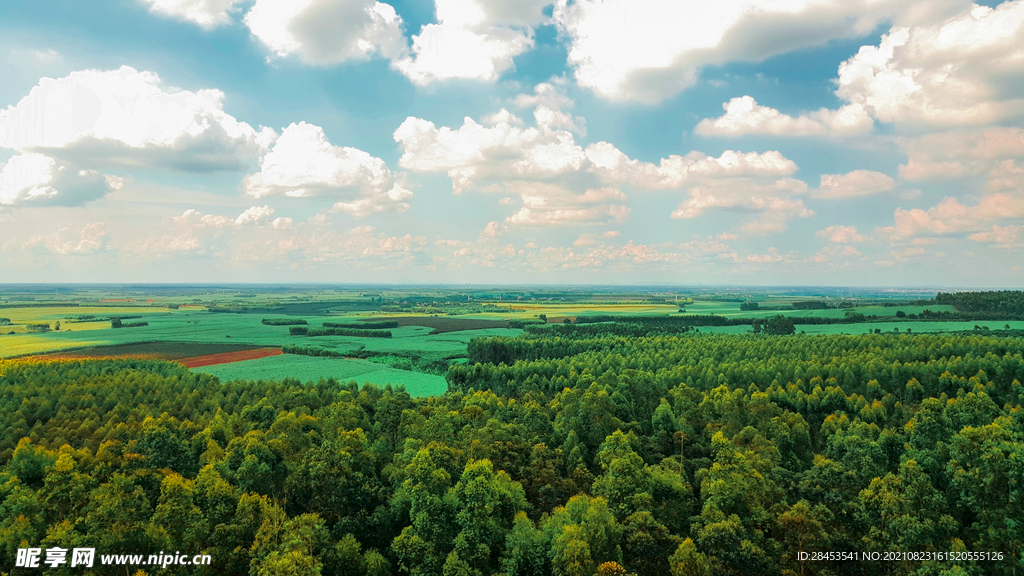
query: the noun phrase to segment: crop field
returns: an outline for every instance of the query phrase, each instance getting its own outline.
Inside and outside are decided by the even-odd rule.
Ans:
[[[428,372],[437,371],[437,362],[452,362],[465,357],[471,338],[521,335],[521,330],[507,328],[510,319],[535,319],[544,314],[550,323],[583,316],[678,316],[682,307],[685,315],[718,315],[730,318],[765,318],[781,314],[791,317],[843,317],[850,310],[866,315],[893,319],[898,311],[910,316],[928,309],[937,312],[955,312],[950,305],[881,306],[878,294],[850,309],[740,311],[738,300],[692,299],[668,291],[650,296],[570,293],[539,294],[528,301],[507,293],[502,301],[486,291],[472,291],[472,298],[453,290],[400,290],[236,288],[156,288],[152,295],[143,290],[115,290],[91,289],[16,295],[0,293],[0,330],[0,358],[40,355],[47,357],[118,357],[188,359],[188,366],[226,378],[269,379],[293,376],[307,381],[330,377],[382,384],[402,384],[422,395],[444,389],[444,378]],[[824,325],[797,325],[797,331],[809,334],[863,334],[878,329],[887,334],[898,328],[901,333],[972,331],[976,325],[999,331],[1006,322],[906,321]],[[397,322],[390,338],[291,335],[288,325],[263,325],[264,318],[306,322],[309,328],[319,328],[326,322]],[[287,345],[326,349],[342,358],[290,355],[254,358]],[[766,307],[784,307],[820,295],[762,294],[751,299]],[[449,306],[450,313],[385,313],[385,304],[415,309],[419,306]],[[750,333],[749,326],[700,327],[702,333]],[[111,317],[124,318],[124,323],[145,322],[146,326],[111,328]],[[54,329],[59,321],[60,331],[29,332],[28,324],[45,324]],[[362,359],[370,356],[387,357],[396,367]],[[199,359],[194,357],[228,353],[226,357]],[[1015,329],[1022,323],[1008,322]]]
[[[257,359],[280,355],[284,352],[279,348],[258,348],[253,349],[204,355],[179,359],[180,363],[189,368],[196,368],[230,363]]]
[[[11,326],[0,326],[0,332],[5,334],[10,331],[20,334],[27,332],[26,325],[37,323],[53,324],[58,321],[62,322],[62,330],[75,331],[81,331],[101,329],[110,327],[109,321],[105,320],[96,322],[66,321],[77,317],[89,315],[99,318],[108,318],[112,316],[143,316],[142,320],[147,320],[149,316],[173,314],[180,312],[160,307],[142,306],[89,306],[85,307],[52,307],[6,308],[0,307],[0,317],[10,319]]]
[[[863,306],[857,306],[849,309],[799,310],[766,310],[740,311],[738,302],[724,302],[699,301],[685,305],[685,314],[704,315],[717,315],[729,317],[768,317],[780,314],[792,317],[830,317],[841,318],[845,316],[847,310],[851,310],[869,316],[891,317],[896,315],[896,311],[902,311],[906,314],[919,314],[926,309],[936,312],[954,312],[954,307],[945,305],[888,307],[879,305]],[[761,305],[782,306],[790,304],[790,302],[770,302]]]
[[[391,317],[385,316],[379,317],[362,319],[368,322],[391,321],[398,322],[399,326],[411,326],[428,327],[432,329],[434,333],[440,333],[497,328],[505,328],[509,323],[505,320],[494,320],[471,318],[458,318],[434,316],[399,316]]]
[[[896,327],[904,334],[909,327],[912,333],[933,333],[967,331],[973,330],[976,325],[980,328],[986,327],[990,330],[1001,330],[1007,324],[1013,329],[1024,329],[1024,323],[1017,321],[1006,322],[1002,321],[973,322],[961,321],[908,321],[899,323],[889,322],[871,322],[852,324],[811,325],[797,325],[795,330],[809,334],[863,334],[879,329],[883,333],[891,333]],[[752,329],[748,326],[714,326],[714,327],[699,327],[700,333],[738,334],[751,333]]]
[[[195,368],[194,371],[207,373],[218,377],[222,380],[275,380],[287,376],[305,382],[315,382],[323,379],[334,378],[340,381],[354,380],[360,384],[371,383],[380,386],[388,384],[404,385],[410,395],[419,397],[443,394],[448,387],[444,377],[440,376],[390,368],[381,364],[359,359],[343,359],[314,357],[286,354],[257,359]]]
[[[203,355],[239,352],[253,349],[252,345],[238,344],[212,344],[173,342],[142,342],[140,343],[88,348],[66,352],[60,352],[37,356],[42,359],[106,358],[130,357],[148,359],[178,360]]]

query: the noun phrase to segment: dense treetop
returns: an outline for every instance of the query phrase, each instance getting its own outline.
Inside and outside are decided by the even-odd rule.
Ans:
[[[503,575],[918,574],[1021,574],[1024,537],[1024,339],[983,336],[883,335],[846,336],[661,334],[603,333],[573,327],[470,342],[470,363],[449,368],[449,394],[415,400],[402,390],[333,382],[222,382],[163,361],[0,362],[0,571],[10,571],[17,547],[94,545],[108,552],[154,553],[169,549],[212,554],[214,566],[174,570],[174,574]],[[1001,552],[1003,561],[921,560],[870,562],[800,561],[799,552],[830,551]]]

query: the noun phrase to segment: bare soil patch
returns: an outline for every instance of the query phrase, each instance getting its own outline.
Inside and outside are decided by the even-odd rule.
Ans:
[[[254,349],[199,356],[177,360],[182,364],[189,368],[195,368],[263,358],[271,356],[281,355],[284,352],[279,348],[261,348]]]

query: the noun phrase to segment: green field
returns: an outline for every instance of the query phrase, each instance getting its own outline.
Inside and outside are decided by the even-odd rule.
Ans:
[[[935,333],[965,331],[972,331],[974,326],[987,327],[991,330],[1001,330],[1007,324],[1013,329],[1024,329],[1024,323],[1017,321],[979,321],[975,322],[963,321],[908,321],[906,322],[871,322],[852,324],[809,325],[797,325],[796,329],[798,333],[802,331],[808,334],[864,334],[879,329],[883,334],[893,332],[894,328],[899,328],[901,333],[906,333],[908,328],[914,333]],[[737,334],[752,333],[751,326],[713,326],[699,328],[701,333]]]
[[[842,309],[806,310],[765,310],[743,311],[739,309],[740,303],[736,302],[704,301],[698,301],[685,306],[686,314],[703,315],[717,315],[729,317],[743,317],[748,318],[768,317],[780,314],[792,317],[826,317],[843,318],[848,309],[866,316],[895,317],[897,311],[902,311],[906,314],[919,314],[926,309],[936,312],[955,312],[954,307],[946,305],[914,306],[909,305],[896,307],[873,305]],[[761,305],[784,306],[789,302],[770,302]]]
[[[677,316],[682,306],[686,315],[715,315],[731,318],[765,318],[773,316],[842,318],[851,310],[869,317],[892,318],[900,311],[910,316],[925,311],[954,312],[953,307],[944,305],[879,305],[890,300],[883,294],[867,294],[863,298],[818,291],[808,297],[788,292],[754,294],[749,297],[763,306],[783,307],[799,301],[852,302],[853,309],[741,311],[733,294],[695,295],[696,301],[679,292],[624,292],[620,294],[574,290],[547,294],[525,290],[500,297],[477,290],[470,293],[454,289],[381,289],[281,288],[251,287],[150,287],[124,290],[92,288],[0,293],[0,317],[11,321],[0,328],[0,358],[5,358],[145,343],[169,353],[187,344],[201,356],[205,346],[278,347],[289,345],[321,349],[352,357],[388,356],[403,369],[365,360],[287,355],[197,369],[223,378],[264,379],[295,377],[308,382],[330,377],[382,384],[403,384],[417,396],[444,391],[444,378],[435,374],[440,366],[466,356],[468,342],[474,337],[515,336],[523,331],[493,326],[510,319],[535,319],[544,314],[552,323],[583,316]],[[907,333],[970,331],[976,326],[1001,330],[1007,321],[907,321],[822,325],[797,325],[797,331],[812,334],[862,334],[875,331]],[[325,322],[351,322],[395,319],[400,326],[389,330],[392,338],[290,335],[289,327],[262,325],[263,318],[302,320],[311,328],[319,328]],[[700,332],[734,334],[751,333],[749,326],[700,327]],[[147,322],[147,326],[113,329],[108,318],[115,316],[135,317],[124,322]],[[28,324],[46,324],[55,329],[60,321],[60,331],[30,332]],[[450,312],[419,312],[440,306]],[[77,321],[77,316],[96,316],[94,321]],[[397,305],[412,312],[390,312]],[[1020,328],[1020,322],[1010,322],[1011,328]]]
[[[381,364],[359,359],[324,358],[287,354],[265,358],[197,368],[192,371],[207,373],[218,377],[222,380],[278,380],[285,376],[298,379],[303,382],[315,382],[322,379],[334,378],[340,381],[354,380],[360,384],[370,383],[380,386],[388,384],[403,385],[411,396],[419,397],[443,394],[447,389],[447,384],[443,376],[393,369]]]
[[[393,338],[370,338],[350,336],[307,337],[289,335],[289,326],[268,326],[261,323],[263,317],[285,317],[273,314],[216,313],[194,308],[171,310],[164,308],[118,306],[113,307],[51,308],[0,308],[0,316],[19,323],[20,333],[0,336],[0,358],[148,342],[160,342],[170,349],[177,343],[219,345],[230,344],[246,344],[258,347],[278,347],[289,344],[323,348],[342,353],[355,352],[389,354],[432,361],[437,361],[464,355],[469,340],[474,337],[518,335],[522,330],[497,328],[431,334],[432,328],[421,326],[407,326],[391,329]],[[404,385],[412,395],[442,394],[447,387],[442,376],[392,368],[365,360],[285,355],[195,369],[226,379],[278,379],[288,376],[310,382],[331,377],[341,380],[354,379],[361,383]],[[85,314],[100,315],[142,315],[148,326],[112,329],[109,322],[67,322],[67,318]],[[24,324],[62,321],[61,330],[47,333],[24,333]],[[290,316],[286,318],[305,319],[310,326],[318,327],[324,322],[353,316]]]

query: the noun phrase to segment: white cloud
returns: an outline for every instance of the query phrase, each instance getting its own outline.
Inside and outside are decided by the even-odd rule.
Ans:
[[[335,197],[351,190],[359,190],[360,197],[352,201],[339,201],[334,210],[348,212],[359,217],[386,210],[407,210],[413,194],[400,185],[397,178],[381,159],[355,148],[332,145],[321,127],[301,122],[287,127],[260,162],[260,172],[247,176],[243,183],[248,196],[258,198],[274,195],[294,197],[323,196]]]
[[[24,152],[36,151],[90,168],[112,165],[150,165],[197,171],[240,168],[274,137],[269,128],[259,132],[223,111],[223,92],[212,88],[193,92],[164,87],[156,74],[125,67],[110,71],[87,70],[74,72],[61,79],[43,78],[18,104],[0,111],[0,146]]]
[[[821,175],[819,188],[814,195],[820,198],[838,199],[871,195],[892,190],[895,186],[894,179],[882,173],[866,170],[855,170],[845,174],[827,174]]]
[[[626,183],[642,189],[687,189],[688,199],[682,202],[670,216],[675,219],[686,219],[700,216],[710,209],[759,214],[758,219],[744,223],[743,230],[751,234],[760,235],[782,232],[788,228],[787,221],[795,217],[809,217],[815,213],[804,205],[803,200],[791,197],[807,193],[807,185],[802,181],[786,177],[796,171],[796,164],[776,151],[744,153],[728,150],[717,158],[698,152],[692,152],[684,156],[673,155],[660,161],[658,165],[631,159],[610,144],[602,142],[587,147],[587,156],[592,164],[590,171],[600,176],[605,182]]]
[[[80,227],[74,227],[66,226],[59,229],[51,236],[34,236],[23,243],[21,249],[29,249],[35,247],[41,247],[52,253],[60,255],[83,255],[94,254],[106,250],[110,235],[105,222],[93,222]]]
[[[506,178],[546,178],[580,170],[586,159],[586,153],[575,141],[571,133],[546,127],[534,128],[522,128],[503,121],[490,127],[484,126],[467,117],[462,126],[454,130],[448,127],[437,128],[432,122],[409,116],[395,132],[394,137],[404,151],[399,163],[403,168],[420,172],[446,171],[453,182],[453,192],[460,193],[474,187],[479,180]]]
[[[460,78],[488,81],[496,79],[500,74],[513,66],[513,58],[533,47],[533,34],[531,28],[500,26],[500,22],[525,16],[531,4],[537,5],[536,11],[539,15],[540,2],[524,2],[526,10],[521,14],[494,14],[489,5],[512,7],[514,2],[487,2],[479,0],[435,0],[438,23],[424,25],[419,34],[412,37],[412,55],[393,62],[393,66],[417,85],[425,85],[437,81]]]
[[[846,226],[834,225],[826,228],[816,233],[816,237],[826,239],[831,243],[842,244],[857,243],[866,241],[869,239],[858,232],[856,227],[852,226]]]
[[[621,203],[626,200],[625,194],[614,188],[591,189],[581,194],[575,194],[556,186],[536,183],[527,185],[521,183],[511,188],[519,188],[523,205],[521,209],[506,219],[506,223],[513,225],[546,226],[569,225],[607,224],[624,222],[629,213],[629,208]]]
[[[981,130],[964,130],[938,133],[900,140],[909,157],[907,163],[899,167],[901,177],[907,180],[926,180],[976,175],[991,171],[1006,159],[1024,158],[1024,129],[1012,127],[994,127]]]
[[[395,183],[392,188],[382,194],[376,194],[348,202],[336,202],[331,211],[349,213],[358,219],[376,213],[393,211],[400,212],[408,210],[410,206],[408,202],[413,196],[412,192]]]
[[[542,113],[573,104],[549,83],[539,85],[532,95],[519,95],[517,104],[535,106],[536,127],[520,127],[505,110],[490,117],[492,125],[480,124],[467,117],[459,128],[439,127],[424,119],[408,117],[393,135],[403,149],[400,166],[414,172],[447,172],[456,194],[471,190],[519,193],[523,206],[505,222],[518,225],[605,224],[625,221],[629,212],[621,186],[650,190],[689,190],[690,198],[672,216],[678,218],[696,217],[706,208],[723,208],[761,214],[760,221],[746,225],[754,234],[785,230],[788,218],[812,215],[802,201],[785,198],[808,192],[804,182],[788,177],[797,170],[796,164],[776,151],[742,153],[728,149],[717,158],[695,151],[684,156],[672,155],[656,164],[629,158],[609,142],[597,142],[584,149],[563,125],[545,121]],[[562,118],[578,126],[584,122],[566,115]],[[501,206],[512,202],[502,199]]]
[[[353,60],[365,60],[376,54],[389,58],[400,58],[407,50],[401,20],[391,5],[371,0],[257,0],[244,19],[253,36],[259,40],[277,57],[297,56],[305,64],[328,65]]]
[[[40,65],[52,65],[62,63],[64,59],[61,53],[53,49],[39,50],[27,50],[28,55],[34,62]]]
[[[906,210],[898,208],[894,213],[894,226],[884,230],[891,233],[897,238],[904,238],[919,235],[937,235],[979,231],[988,228],[993,224],[1008,219],[1024,218],[1024,197],[1018,194],[1004,193],[994,193],[982,197],[976,206],[963,205],[957,198],[946,198],[937,205],[927,210],[917,209]]]
[[[865,46],[854,56],[840,65],[837,95],[852,104],[862,106],[881,122],[944,125],[982,124],[1021,113],[1024,109],[1024,101],[1018,88],[1021,70],[1024,66],[1024,52],[1020,48],[1024,40],[1024,0],[1005,2],[995,9],[974,5],[955,17],[940,23],[915,26],[895,26],[882,39],[878,46]]]
[[[18,205],[31,202],[36,203],[44,202],[49,203],[75,204],[94,199],[118,187],[121,179],[101,176],[97,171],[83,170],[76,170],[67,164],[59,163],[52,158],[38,153],[27,153],[13,156],[0,167],[0,205]]]
[[[710,209],[714,209],[758,214],[758,218],[744,223],[742,229],[749,234],[764,235],[782,232],[788,229],[788,221],[793,218],[808,218],[815,214],[801,199],[786,197],[806,191],[806,184],[802,187],[792,187],[789,182],[782,180],[773,185],[761,186],[722,187],[717,190],[702,186],[691,188],[688,192],[689,198],[679,204],[677,209],[670,216],[675,219],[688,219],[700,216]]]
[[[696,183],[733,178],[774,177],[786,176],[796,172],[797,165],[776,151],[742,153],[726,149],[717,159],[695,150],[684,156],[672,155],[662,160],[656,165],[629,158],[614,146],[606,142],[598,142],[587,147],[586,156],[591,163],[591,171],[610,182],[627,182],[635,186],[648,189],[672,189]]]
[[[762,263],[773,263],[782,261],[784,257],[778,253],[778,249],[770,246],[764,254],[751,254],[746,257],[747,262]]]
[[[435,0],[437,22],[424,25],[409,46],[403,31],[403,22],[391,5],[373,0],[258,0],[243,20],[253,34],[278,58],[294,56],[304,63],[314,65],[329,65],[355,60],[366,60],[376,55],[391,60],[391,66],[419,85],[458,78],[492,81],[514,65],[513,58],[533,47],[533,27],[546,20],[542,12],[547,0]]]
[[[652,103],[660,101],[690,86],[696,81],[701,67],[735,61],[759,61],[797,49],[820,45],[837,38],[854,38],[871,32],[880,22],[906,10],[906,3],[898,0],[854,0],[843,2],[824,0],[735,0],[707,3],[680,2],[673,0],[561,0],[555,4],[554,19],[569,40],[568,62],[575,70],[576,82],[611,100],[636,100]]]
[[[343,233],[329,231],[322,234],[315,234],[298,245],[308,261],[315,262],[371,261],[379,265],[385,265],[390,261],[392,266],[402,267],[416,260],[425,250],[427,242],[425,237],[406,234],[402,236],[379,233],[371,226],[360,226]]]
[[[766,134],[776,136],[843,136],[863,133],[871,130],[873,122],[862,106],[855,104],[846,105],[835,111],[824,108],[817,111],[795,117],[784,114],[775,109],[759,105],[750,95],[732,99],[723,105],[726,113],[717,119],[705,119],[698,123],[695,129],[696,134],[707,136],[741,136],[753,134]]]
[[[1021,246],[1019,239],[1024,239],[1024,226],[1015,225],[1003,226],[993,225],[990,231],[976,233],[967,237],[972,241],[995,244],[1007,247],[1014,246]]]
[[[165,256],[175,253],[193,253],[203,255],[213,253],[230,253],[232,246],[237,247],[237,242],[245,238],[261,238],[270,241],[264,232],[272,230],[282,233],[294,228],[294,219],[285,217],[274,218],[276,211],[271,206],[251,206],[235,217],[213,214],[204,214],[195,209],[187,209],[181,215],[165,218],[160,233],[129,242],[123,248],[128,255],[146,255]]]
[[[856,258],[863,260],[861,252],[854,247],[849,245],[842,245],[838,246],[826,246],[812,257],[812,261],[820,264],[841,262],[845,265],[849,265],[849,259]]]
[[[254,206],[247,209],[234,220],[235,225],[258,224],[270,221],[275,213],[275,210],[269,206]]]
[[[163,16],[194,23],[205,29],[211,29],[221,25],[229,24],[232,20],[231,14],[237,11],[236,6],[243,0],[141,0],[143,4],[148,4],[151,12]]]

